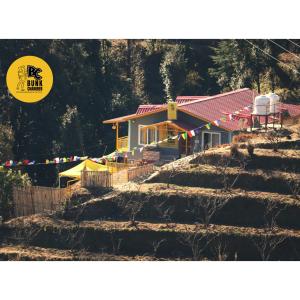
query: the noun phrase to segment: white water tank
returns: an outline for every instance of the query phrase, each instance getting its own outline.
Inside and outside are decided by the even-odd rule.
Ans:
[[[279,112],[279,108],[280,98],[277,94],[273,93],[270,93],[267,95],[270,100],[269,106],[270,105],[269,109],[269,113],[274,114],[272,113],[277,113]]]
[[[258,115],[267,115],[269,114],[270,102],[270,98],[264,95],[260,95],[260,96],[255,97],[253,108],[253,114]]]

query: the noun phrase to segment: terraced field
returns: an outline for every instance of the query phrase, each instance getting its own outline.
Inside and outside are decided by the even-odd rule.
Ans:
[[[300,260],[300,205],[299,192],[300,158],[299,141],[279,144],[279,151],[275,152],[266,144],[261,144],[255,149],[254,156],[250,157],[242,144],[237,156],[231,153],[229,148],[208,151],[204,154],[195,155],[164,166],[142,183],[130,183],[99,197],[92,197],[83,203],[51,215],[36,215],[13,219],[0,226],[2,246],[0,252],[0,259],[99,260],[288,260]]]

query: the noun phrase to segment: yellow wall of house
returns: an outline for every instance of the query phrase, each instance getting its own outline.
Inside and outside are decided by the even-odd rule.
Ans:
[[[169,136],[177,136],[178,134],[178,130],[171,126],[167,125],[162,125],[158,127],[158,141],[164,140],[165,139]],[[169,139],[169,140],[159,144],[160,147],[169,148],[177,148],[178,146],[178,139]]]

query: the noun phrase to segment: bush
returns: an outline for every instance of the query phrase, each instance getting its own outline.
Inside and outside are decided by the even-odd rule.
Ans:
[[[247,146],[247,150],[250,157],[253,158],[254,156],[254,150],[255,148],[253,144],[251,144],[248,140]]]
[[[256,137],[256,135],[254,134],[241,133],[232,137],[234,138],[232,139],[233,143],[237,143],[246,142]]]
[[[236,158],[240,156],[240,154],[239,149],[237,144],[232,144],[230,148],[230,151],[231,157]]]
[[[0,160],[2,161],[9,160],[13,155],[13,151],[12,149],[14,141],[14,137],[12,128],[10,126],[2,125],[0,123],[0,150],[1,148],[0,155]]]
[[[30,180],[27,174],[21,174],[21,172],[18,172],[10,170],[0,170],[0,216],[1,216],[5,219],[10,218],[8,217],[12,216],[13,210],[13,193],[12,195],[13,186],[17,186],[21,187],[30,185]]]
[[[278,151],[279,143],[282,139],[282,135],[280,131],[274,130],[273,131],[267,132],[264,136],[265,140],[269,143],[270,143],[273,149],[273,151],[277,152]]]

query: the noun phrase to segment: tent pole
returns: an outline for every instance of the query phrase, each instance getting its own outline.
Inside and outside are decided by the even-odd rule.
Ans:
[[[119,132],[119,124],[117,121],[116,126],[116,148],[117,152],[119,147],[118,146]]]

